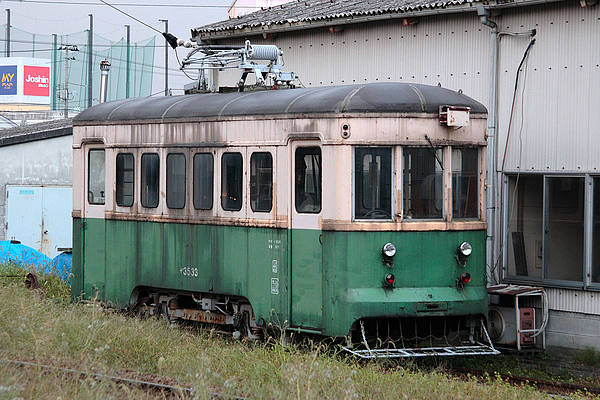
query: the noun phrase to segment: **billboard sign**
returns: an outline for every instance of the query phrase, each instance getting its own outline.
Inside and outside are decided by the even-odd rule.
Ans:
[[[41,66],[32,66],[24,65],[24,82],[23,93],[24,95],[39,96],[49,96],[50,80],[50,68]]]
[[[17,95],[17,65],[2,65],[0,68],[0,95]]]

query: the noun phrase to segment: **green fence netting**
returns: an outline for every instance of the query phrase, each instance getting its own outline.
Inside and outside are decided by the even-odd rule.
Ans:
[[[56,47],[53,35],[30,33],[11,26],[10,35],[10,57],[30,57],[46,59],[51,66],[52,82],[52,108],[58,110],[64,109],[66,96],[68,95],[68,110],[79,111],[88,107],[88,64],[89,58],[88,31],[56,36]],[[111,64],[109,75],[107,101],[135,97],[148,96],[152,94],[152,86],[154,67],[155,37],[129,44],[129,64],[127,60],[127,45],[125,37],[118,41],[112,41],[98,35],[93,35],[92,48],[92,104],[99,103],[100,83],[100,72],[99,65],[102,60],[108,60]],[[6,36],[6,25],[0,25],[0,56],[5,56]],[[68,51],[68,79],[66,80],[65,72],[67,52],[59,49],[61,45],[76,45],[79,51]],[[127,84],[127,72],[129,68],[129,84]]]

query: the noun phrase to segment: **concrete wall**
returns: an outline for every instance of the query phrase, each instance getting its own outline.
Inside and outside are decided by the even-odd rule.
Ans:
[[[72,135],[43,140],[0,147],[0,160],[2,160],[2,168],[0,168],[0,240],[6,240],[6,185],[61,185],[72,186]]]

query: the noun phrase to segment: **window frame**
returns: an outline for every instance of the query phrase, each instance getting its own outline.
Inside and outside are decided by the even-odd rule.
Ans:
[[[451,185],[450,203],[451,209],[447,211],[450,212],[452,216],[452,221],[480,221],[482,216],[481,203],[481,184],[480,180],[481,172],[481,156],[482,151],[480,146],[458,145],[452,145],[450,148],[450,175]],[[477,212],[477,216],[473,217],[455,217],[454,212],[454,195],[455,191],[454,182],[454,171],[452,170],[453,152],[456,148],[461,150],[468,149],[473,149],[476,151],[477,155],[476,165],[477,169],[475,176],[475,180],[477,184],[476,192],[477,194],[476,206]]]
[[[161,175],[161,153],[157,151],[149,151],[141,154],[140,159],[140,204],[143,208],[150,209],[156,209],[160,207]],[[150,206],[144,204],[144,199],[143,192],[145,180],[144,165],[144,156],[156,156],[158,160],[158,170],[157,193],[157,198],[156,205]]]
[[[191,186],[192,204],[193,209],[198,212],[205,212],[212,211],[215,207],[215,193],[216,189],[215,178],[216,176],[215,157],[212,151],[206,150],[201,150],[197,151],[192,151],[192,161],[191,165],[192,179],[191,177],[192,182]],[[209,155],[211,159],[212,170],[211,177],[210,208],[198,208],[196,205],[196,189],[197,185],[196,178],[196,157],[201,155]]]
[[[247,200],[250,207],[251,212],[257,214],[268,214],[272,213],[274,204],[275,196],[274,187],[276,174],[275,169],[275,158],[272,152],[268,150],[262,149],[249,149],[250,155],[249,159],[248,178],[248,193]],[[254,159],[255,155],[265,155],[265,154],[269,156],[271,160],[271,172],[270,176],[271,178],[270,182],[271,190],[271,199],[270,206],[268,210],[255,210],[252,204],[252,163]],[[257,195],[257,203],[260,197],[260,191]]]
[[[541,175],[543,180],[542,223],[542,278],[508,275],[508,251],[510,207],[509,203],[510,197],[509,190],[504,190],[502,197],[502,203],[506,206],[502,206],[502,243],[501,254],[502,260],[501,281],[506,283],[523,284],[533,284],[548,287],[576,289],[600,291],[600,282],[595,283],[591,281],[592,263],[592,238],[593,200],[593,178],[600,178],[600,175],[591,173],[561,173],[538,171],[532,171],[506,170],[502,176],[502,183],[505,188],[509,188],[509,179],[518,175]],[[546,234],[549,208],[548,203],[549,188],[548,180],[554,178],[584,178],[584,197],[583,202],[584,208],[583,212],[584,218],[583,262],[582,267],[583,281],[572,281],[547,278],[547,265],[546,261],[547,255]]]
[[[352,205],[352,221],[361,222],[389,222],[395,220],[396,196],[396,181],[395,177],[396,173],[396,160],[397,154],[402,146],[396,146],[384,145],[378,146],[356,145],[352,147],[352,200],[351,198]],[[375,219],[369,218],[357,218],[356,213],[356,155],[358,149],[390,149],[390,218],[379,218]]]
[[[239,214],[244,212],[245,203],[244,200],[247,197],[244,192],[245,184],[245,178],[246,172],[244,169],[245,149],[232,148],[225,149],[220,155],[219,172],[220,177],[219,180],[219,197],[220,211],[228,213],[237,213]],[[223,197],[223,190],[224,158],[228,155],[239,155],[241,159],[240,194],[241,192],[240,208],[236,209],[228,209],[224,207],[223,203],[224,195]]]
[[[293,182],[294,188],[293,192],[294,194],[293,203],[294,213],[301,215],[316,215],[320,214],[323,210],[323,150],[321,146],[315,145],[303,145],[295,148],[292,155],[294,161],[293,163],[294,169],[292,172]],[[314,211],[299,211],[298,208],[297,198],[298,194],[296,184],[297,152],[303,149],[318,149],[320,158],[319,173],[319,187],[320,191],[319,202],[319,209]]]
[[[115,203],[117,207],[127,208],[131,208],[135,204],[136,198],[135,194],[136,188],[136,158],[134,152],[118,152],[115,157]],[[119,189],[118,176],[118,162],[119,156],[131,156],[133,163],[132,171],[133,175],[132,185],[131,204],[127,205],[123,204],[119,204],[118,187]],[[121,184],[124,185],[125,181]]]
[[[166,156],[165,163],[165,202],[167,209],[172,210],[180,210],[185,209],[187,202],[187,182],[188,184],[187,175],[187,160],[186,153],[180,152],[168,152]],[[180,207],[176,206],[171,207],[169,204],[169,158],[172,156],[183,156],[183,171],[184,175],[183,182],[183,193],[182,197],[183,199],[183,203]]]
[[[107,199],[106,185],[107,181],[106,176],[106,171],[107,166],[106,159],[106,149],[98,147],[90,147],[87,151],[87,161],[86,166],[87,170],[86,179],[86,201],[88,205],[93,206],[105,206]],[[92,152],[102,152],[104,155],[104,196],[102,202],[91,202],[89,194],[90,194],[90,176],[91,170],[90,166],[91,156]]]
[[[400,189],[401,193],[400,204],[401,220],[408,223],[415,222],[421,223],[426,222],[436,223],[448,221],[449,215],[451,212],[452,205],[451,203],[452,199],[450,193],[450,199],[447,198],[447,191],[443,189],[447,184],[448,186],[447,177],[448,168],[451,168],[451,151],[454,146],[444,145],[433,146],[436,151],[440,150],[442,154],[442,159],[440,160],[442,165],[441,177],[442,181],[441,199],[442,203],[441,216],[432,218],[406,218],[405,198],[406,192],[404,186],[405,180],[404,167],[405,169],[406,150],[415,148],[422,149],[431,149],[429,145],[419,144],[421,145],[401,145],[402,149],[400,157],[400,168],[397,172],[400,176]],[[435,160],[435,164],[437,165],[439,161]],[[450,205],[450,210],[448,209]]]

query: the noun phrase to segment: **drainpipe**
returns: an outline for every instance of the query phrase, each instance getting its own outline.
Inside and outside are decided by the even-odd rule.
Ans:
[[[480,5],[477,8],[477,13],[480,19],[481,23],[491,28],[491,58],[490,62],[491,66],[488,113],[488,135],[487,158],[488,167],[487,174],[487,206],[486,210],[487,224],[486,251],[486,268],[493,273],[491,278],[497,281],[496,276],[497,272],[494,267],[495,262],[494,245],[496,230],[495,187],[497,182],[496,173],[497,163],[496,140],[496,120],[497,76],[498,46],[498,29],[497,24],[489,19],[490,14],[489,10]]]
[[[111,65],[109,61],[104,60],[100,62],[101,77],[100,88],[100,96],[99,103],[103,103],[107,100],[108,81],[108,73]]]

